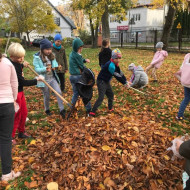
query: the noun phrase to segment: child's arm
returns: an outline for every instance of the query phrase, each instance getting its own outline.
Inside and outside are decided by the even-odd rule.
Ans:
[[[117,67],[115,73],[114,71],[113,75],[118,81],[124,85],[127,84],[127,80],[122,71],[121,72],[119,67]]]
[[[18,92],[18,81],[16,71],[13,65],[12,64],[11,71],[11,77],[10,81],[13,94],[14,101],[16,101]]]
[[[140,77],[140,73],[139,72],[135,72],[135,77],[132,84],[131,83],[130,87],[133,87],[138,84]]]
[[[181,80],[181,70],[177,71],[174,75],[180,82]]]
[[[40,64],[39,66],[41,60],[39,59],[41,58],[38,58],[34,57],[33,64],[35,68],[35,70],[38,74],[42,74],[46,73],[46,67],[45,66],[41,67],[40,68]]]
[[[152,64],[150,65],[154,65],[162,61],[163,61],[163,55],[161,53],[158,58],[150,63]]]

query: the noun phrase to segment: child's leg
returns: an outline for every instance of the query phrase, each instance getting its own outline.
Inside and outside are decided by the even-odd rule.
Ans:
[[[153,65],[150,64],[147,68],[146,66],[145,72],[147,73],[152,67],[153,69]]]
[[[71,101],[72,105],[75,105],[79,95],[76,85],[76,84],[81,77],[81,75],[71,75],[70,77],[70,81],[72,86],[73,92],[72,100]]]
[[[105,82],[101,80],[99,80],[97,81],[98,91],[98,98],[95,103],[93,107],[92,111],[94,114],[100,105],[101,105],[104,98],[105,92],[106,92],[106,88],[107,86]]]
[[[11,136],[13,127],[14,119],[14,104],[12,103],[9,103],[5,104],[0,104],[0,154],[1,162],[2,174],[5,175],[11,172],[12,164],[12,144],[11,140],[12,140]]]
[[[186,108],[190,101],[190,88],[184,87],[184,96],[185,96],[182,102],[181,103],[178,114],[178,117],[183,117],[184,112]]]
[[[108,109],[111,110],[113,106],[113,102],[114,94],[112,90],[112,88],[110,84],[110,82],[107,88],[106,93],[105,93],[108,99]]]
[[[154,67],[153,66],[152,75],[155,81],[156,79],[157,81],[157,77],[156,73],[157,69]]]
[[[49,83],[52,88],[62,96],[61,90],[58,83],[55,78]],[[60,97],[56,95],[56,96],[58,103],[59,109],[60,111],[64,110],[64,108],[63,101],[59,98]]]
[[[16,131],[20,123],[21,117],[21,111],[20,107],[21,109],[21,104],[22,92],[18,92],[17,99],[16,101],[19,106],[19,109],[15,114],[14,120],[14,124],[12,132],[12,138],[16,137],[15,136]]]
[[[42,88],[43,95],[44,97],[44,105],[45,111],[49,110],[49,103],[50,97],[49,88],[46,86]]]
[[[25,126],[26,118],[28,113],[26,103],[25,97],[23,92],[22,91],[21,104],[20,110],[21,114],[20,123],[19,122],[18,129],[19,133],[24,133],[25,131]]]
[[[59,77],[61,90],[63,92],[65,88],[65,74],[63,73],[57,73],[58,77]]]

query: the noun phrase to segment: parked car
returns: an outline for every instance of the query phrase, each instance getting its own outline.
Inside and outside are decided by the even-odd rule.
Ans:
[[[40,47],[40,41],[43,39],[41,38],[37,39],[34,39],[32,43],[32,45],[36,47]]]

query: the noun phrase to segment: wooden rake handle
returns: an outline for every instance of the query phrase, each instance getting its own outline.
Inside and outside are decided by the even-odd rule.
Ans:
[[[44,80],[41,81],[44,82],[47,87],[52,91],[65,103],[71,108],[72,107],[70,103],[69,105],[69,102],[66,100],[56,91]],[[39,75],[30,65],[26,66],[37,76],[39,76]]]
[[[132,87],[129,87],[129,89],[133,89],[135,91],[144,95],[148,95],[147,94],[143,92]]]

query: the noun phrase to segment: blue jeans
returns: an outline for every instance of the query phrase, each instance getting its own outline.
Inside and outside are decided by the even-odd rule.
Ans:
[[[79,94],[77,89],[76,84],[79,80],[81,77],[81,75],[71,75],[70,77],[70,81],[72,86],[73,92],[72,100],[71,101],[72,105],[75,105],[77,101]],[[87,111],[90,111],[91,109],[91,103],[90,102],[86,104],[85,107]]]
[[[42,88],[44,99],[44,103],[45,111],[49,110],[49,106],[50,96],[49,89],[46,85],[44,88]],[[62,93],[58,83],[54,77],[53,80],[47,83],[50,85],[50,86],[62,96]],[[58,101],[58,105],[60,112],[64,109],[63,101],[56,95],[57,101]]]
[[[178,117],[183,117],[184,112],[186,108],[190,101],[190,88],[184,87],[184,95],[185,97],[181,103],[178,114]]]

